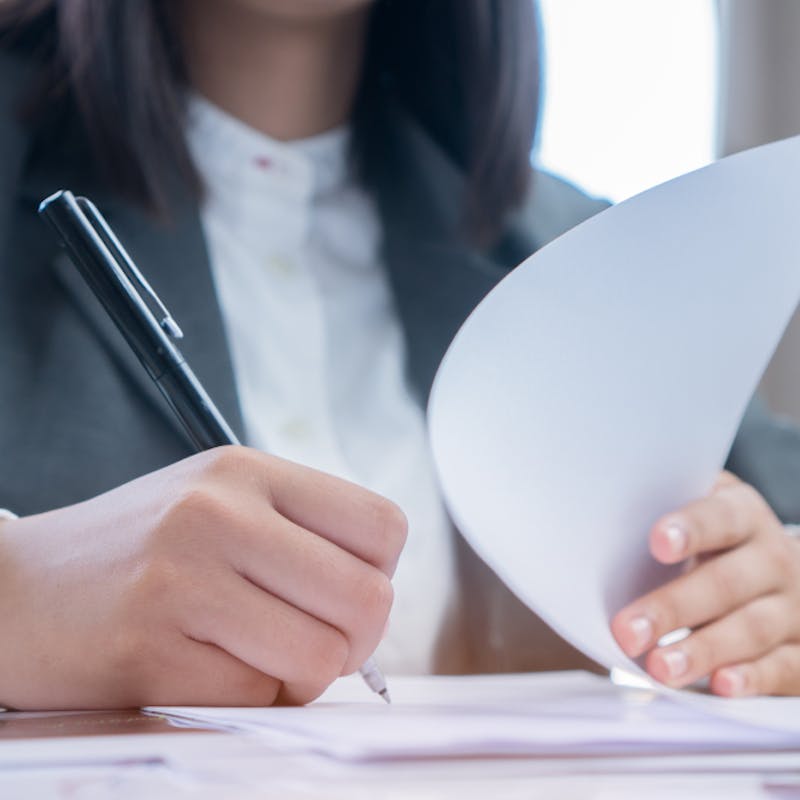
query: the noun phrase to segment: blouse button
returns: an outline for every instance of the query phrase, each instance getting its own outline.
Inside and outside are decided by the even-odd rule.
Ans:
[[[272,255],[267,260],[267,266],[275,274],[286,277],[293,273],[295,264],[293,260],[287,257],[279,255]]]
[[[281,431],[283,435],[292,440],[298,441],[308,439],[312,431],[311,423],[308,420],[298,417],[289,420],[281,426]]]

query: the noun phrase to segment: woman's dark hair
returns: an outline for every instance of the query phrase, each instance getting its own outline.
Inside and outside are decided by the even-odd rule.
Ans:
[[[381,148],[373,146],[384,108],[399,103],[422,125],[466,175],[465,223],[473,239],[486,243],[499,231],[508,212],[523,200],[530,178],[529,156],[537,124],[540,75],[537,16],[533,0],[376,0],[372,14],[365,66],[353,118],[355,158],[368,185]],[[158,214],[166,211],[165,175],[176,174],[196,193],[202,191],[183,136],[185,74],[174,2],[159,0],[0,0],[0,29],[12,47],[24,49],[43,66],[26,108],[33,118],[43,118],[70,104],[78,111],[100,165],[122,194]]]

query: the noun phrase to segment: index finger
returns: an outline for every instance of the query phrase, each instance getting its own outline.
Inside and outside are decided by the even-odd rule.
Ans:
[[[277,458],[272,458],[269,466],[269,489],[275,509],[283,516],[300,526],[325,538],[392,577],[407,534],[407,521],[405,515],[397,505],[385,498],[353,483],[319,471]]]

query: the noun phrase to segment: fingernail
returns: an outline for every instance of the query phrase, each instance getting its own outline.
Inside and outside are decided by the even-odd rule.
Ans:
[[[633,618],[629,623],[629,629],[633,634],[637,652],[645,649],[652,639],[653,635],[653,627],[651,622],[646,616],[639,616]]]
[[[672,650],[661,654],[661,658],[667,669],[668,676],[673,679],[678,678],[685,674],[688,669],[688,658],[682,650]]]
[[[741,669],[737,668],[724,668],[717,673],[717,682],[720,684],[724,694],[728,696],[740,696],[744,694],[745,690],[745,678]]]
[[[676,522],[670,522],[664,529],[665,536],[667,541],[668,548],[672,556],[677,558],[681,557],[686,553],[688,542],[688,536],[683,526]]]

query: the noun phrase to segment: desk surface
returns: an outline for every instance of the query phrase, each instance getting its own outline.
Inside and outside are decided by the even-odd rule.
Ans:
[[[171,798],[280,798],[286,800],[313,798],[421,798],[425,800],[485,798],[495,794],[504,799],[538,797],[566,800],[625,798],[662,800],[724,797],[730,800],[800,797],[800,753],[693,755],[658,757],[456,759],[403,761],[373,764],[346,764],[321,756],[293,750],[280,741],[263,737],[177,728],[165,720],[129,711],[0,716],[0,797],[51,798]]]
[[[166,719],[141,713],[135,710],[111,711],[58,713],[48,712],[19,714],[11,713],[0,714],[0,743],[18,741],[28,739],[48,739],[68,737],[88,737],[161,733],[174,733],[178,730],[194,734],[202,731],[198,728],[178,728]]]

